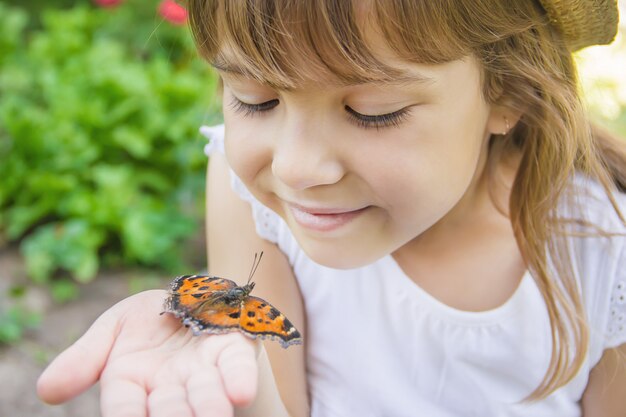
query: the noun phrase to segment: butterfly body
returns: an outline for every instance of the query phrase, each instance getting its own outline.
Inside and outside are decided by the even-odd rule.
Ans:
[[[169,295],[165,302],[164,311],[171,313],[182,320],[183,324],[191,329],[195,335],[204,334],[219,334],[238,331],[251,338],[271,339],[276,340],[285,348],[293,344],[302,344],[302,336],[289,320],[274,307],[263,299],[249,295],[254,287],[254,281],[239,287],[235,282],[225,278],[202,275],[184,275],[175,278],[170,285]]]

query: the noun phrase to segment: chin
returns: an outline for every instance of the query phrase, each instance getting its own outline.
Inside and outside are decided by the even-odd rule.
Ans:
[[[364,248],[346,247],[346,245],[341,246],[326,242],[299,242],[302,249],[309,258],[316,263],[329,268],[336,269],[341,269],[345,270],[359,268],[368,265],[385,256],[386,254]]]

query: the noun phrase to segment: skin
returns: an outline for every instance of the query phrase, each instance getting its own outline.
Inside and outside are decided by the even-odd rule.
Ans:
[[[254,81],[229,73],[222,73],[224,84],[224,120],[228,134],[226,152],[230,165],[257,198],[284,218],[306,252],[319,263],[338,268],[354,267],[366,264],[396,250],[438,222],[449,221],[464,213],[450,211],[465,196],[472,198],[473,190],[469,190],[477,171],[482,169],[488,133],[489,108],[480,97],[478,67],[461,60],[435,68],[421,68],[433,81],[425,85],[365,85],[319,89],[312,85],[290,92],[276,92]],[[292,211],[292,206],[304,206],[306,210],[351,211],[364,208],[364,212],[346,226],[328,233],[308,229],[297,222]],[[397,127],[364,128],[353,123],[344,106],[364,115],[379,115],[407,109],[408,113]],[[235,100],[256,104],[278,101],[272,109],[244,116],[230,104]],[[467,81],[476,88],[461,88]],[[343,253],[340,258],[335,255],[339,249]]]
[[[101,410],[103,416],[148,416],[165,416],[207,416],[232,414],[233,405],[245,405],[256,392],[256,383],[258,347],[239,334],[230,334],[223,337],[195,338],[171,315],[159,315],[165,292],[156,290],[142,293],[122,301],[103,314],[83,336],[51,363],[38,381],[38,394],[45,401],[52,404],[61,403],[75,396],[99,380],[101,385]],[[244,380],[240,375],[248,375]]]
[[[300,294],[288,261],[279,249],[256,235],[248,206],[228,186],[229,164],[257,198],[284,218],[308,256],[322,264],[342,269],[364,265],[391,253],[412,280],[443,302],[460,309],[479,311],[501,305],[516,289],[524,269],[508,219],[496,207],[505,206],[516,166],[516,155],[505,157],[497,168],[501,182],[494,199],[490,197],[486,171],[488,137],[514,125],[520,116],[489,104],[482,98],[479,66],[471,57],[436,67],[400,62],[379,46],[379,53],[408,75],[420,75],[430,80],[420,83],[343,85],[310,81],[291,91],[278,91],[229,71],[220,71],[224,82],[224,117],[227,131],[226,156],[211,157],[207,196],[207,235],[211,274],[232,277],[241,284],[247,276],[249,265],[240,255],[264,250],[263,265],[257,270],[255,295],[272,300],[306,337],[306,323]],[[103,417],[275,415],[307,416],[308,410],[304,347],[296,346],[283,351],[277,344],[256,344],[238,334],[194,338],[169,315],[159,316],[165,292],[151,291],[128,298],[104,313],[81,339],[55,359],[39,380],[38,393],[45,402],[56,403],[67,401],[100,380]],[[616,416],[625,406],[626,373],[608,372],[624,362],[607,353],[592,373],[583,404],[585,416]],[[321,214],[357,211],[363,209],[349,221],[327,231],[308,226],[297,219],[323,218]],[[366,127],[355,122],[354,115],[378,116],[408,110],[393,126]],[[253,106],[261,105],[267,110],[250,114],[236,100]],[[458,280],[460,275],[474,277],[471,281]]]

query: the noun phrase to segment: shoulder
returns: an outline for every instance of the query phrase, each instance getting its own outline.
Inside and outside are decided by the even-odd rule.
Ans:
[[[573,199],[568,200],[570,205],[560,212],[567,221],[574,220],[566,232],[570,247],[574,270],[578,278],[588,320],[591,339],[590,353],[593,364],[599,359],[604,349],[618,345],[626,340],[626,331],[623,327],[626,323],[626,226],[623,219],[626,214],[626,194],[615,190],[610,196],[600,183],[582,175],[577,175],[573,182]]]
[[[574,212],[574,217],[589,223],[593,226],[600,228],[602,231],[618,235],[626,233],[626,225],[624,221],[626,217],[626,194],[617,190],[613,190],[610,195],[599,182],[579,173],[573,180],[573,201],[575,205]]]
[[[573,198],[569,200],[569,206],[561,211],[567,225],[565,232],[573,248],[578,266],[583,275],[596,276],[592,281],[597,284],[598,280],[597,274],[602,271],[606,279],[611,278],[626,267],[626,225],[624,219],[626,215],[626,194],[615,190],[609,195],[601,184],[587,177],[580,175],[575,178],[573,185]]]
[[[581,276],[597,286],[600,282],[598,275],[600,272],[607,282],[612,281],[614,276],[622,269],[626,268],[626,225],[624,219],[626,215],[626,195],[616,190],[609,194],[599,182],[582,175],[578,175],[573,182],[567,205],[562,207],[560,214],[565,222],[565,234],[574,252],[574,260]]]

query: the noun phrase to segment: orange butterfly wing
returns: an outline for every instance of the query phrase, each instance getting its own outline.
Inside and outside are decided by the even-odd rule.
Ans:
[[[302,344],[302,336],[295,327],[281,312],[261,298],[247,295],[254,285],[238,287],[236,283],[224,278],[201,275],[184,275],[174,279],[170,286],[170,293],[164,304],[164,312],[169,312],[180,318],[185,326],[190,327],[195,335],[203,333],[216,334],[226,333],[238,330],[252,338],[256,338],[277,340],[285,348],[293,344]]]
[[[227,290],[236,286],[234,282],[230,280],[218,277],[214,277],[202,275],[183,275],[174,279],[170,285],[170,294],[177,296],[182,306],[190,306],[207,298],[214,292]]]
[[[283,314],[270,304],[260,298],[252,296],[248,296],[244,301],[240,319],[240,323],[241,331],[253,338],[269,339],[276,340],[285,348],[293,344],[302,344],[302,336],[292,323]]]
[[[194,334],[207,333],[224,333],[236,330],[239,326],[239,313],[240,307],[236,305],[229,305],[223,302],[222,297],[228,290],[237,286],[235,282],[224,278],[201,275],[184,275],[174,279],[170,286],[170,294],[165,302],[164,311],[173,313],[176,317],[181,318],[184,325],[191,328]]]

